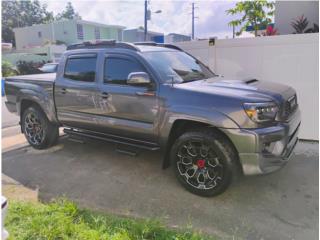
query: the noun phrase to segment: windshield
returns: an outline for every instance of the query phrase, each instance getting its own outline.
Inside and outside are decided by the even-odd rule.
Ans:
[[[44,65],[39,69],[43,72],[48,73],[52,73],[56,72],[57,68],[58,65],[56,64],[46,64]]]
[[[212,72],[204,65],[196,59],[187,54],[183,52],[173,51],[163,52],[154,51],[156,52],[144,52],[143,54],[146,59],[159,73],[164,82],[172,82],[172,79],[176,83],[180,83],[198,80],[210,78],[216,75]]]

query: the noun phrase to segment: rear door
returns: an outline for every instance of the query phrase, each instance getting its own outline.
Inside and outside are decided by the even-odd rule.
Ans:
[[[155,83],[151,73],[147,70],[145,66],[135,58],[131,56],[123,54],[108,54],[104,56],[103,71],[103,78],[99,85],[99,89],[101,98],[101,116],[103,116],[101,123],[102,131],[136,139],[148,140],[152,142],[156,141],[157,118],[159,110],[158,101],[158,96]],[[133,86],[127,85],[127,81],[128,75],[133,72],[147,72],[153,82],[151,86]]]
[[[94,116],[97,112],[96,96],[97,90],[96,71],[97,73],[97,53],[87,53],[83,54],[73,54],[66,56],[64,70],[59,71],[56,83],[55,84],[55,101],[58,118],[61,123],[67,126],[91,130],[95,130],[98,129],[98,123]]]

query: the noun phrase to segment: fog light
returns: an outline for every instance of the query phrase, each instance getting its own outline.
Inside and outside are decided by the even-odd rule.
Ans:
[[[280,140],[280,141],[265,143],[264,142],[264,147],[263,152],[271,154],[280,156],[283,152],[285,147],[285,143],[284,140]]]

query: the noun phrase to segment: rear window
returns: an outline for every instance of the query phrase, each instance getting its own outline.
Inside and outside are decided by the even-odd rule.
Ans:
[[[73,80],[77,81],[90,82],[94,82],[95,80],[96,64],[96,57],[78,57],[80,58],[74,57],[70,57],[67,61],[65,69],[64,77]]]

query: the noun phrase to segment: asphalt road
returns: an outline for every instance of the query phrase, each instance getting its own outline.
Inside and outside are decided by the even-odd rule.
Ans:
[[[161,170],[161,154],[154,152],[141,152],[136,158],[115,152],[115,145],[101,142],[94,142],[80,143],[71,141],[66,137],[60,138],[58,145],[47,150],[35,150],[27,146],[22,147],[21,137],[18,133],[18,128],[8,128],[2,130],[3,134],[2,145],[7,146],[2,155],[3,173],[29,187],[35,189],[39,189],[39,197],[45,201],[60,196],[65,196],[77,202],[82,206],[110,213],[135,217],[156,218],[171,226],[187,227],[191,225],[196,229],[212,234],[217,234],[223,239],[301,239],[305,240],[318,239],[318,216],[319,212],[318,203],[318,166],[318,144],[306,143],[298,143],[296,154],[286,166],[278,172],[264,176],[248,177],[239,180],[235,183],[223,194],[214,198],[204,198],[193,195],[183,189],[176,180],[171,169]],[[19,144],[15,145],[15,138],[20,139]]]

